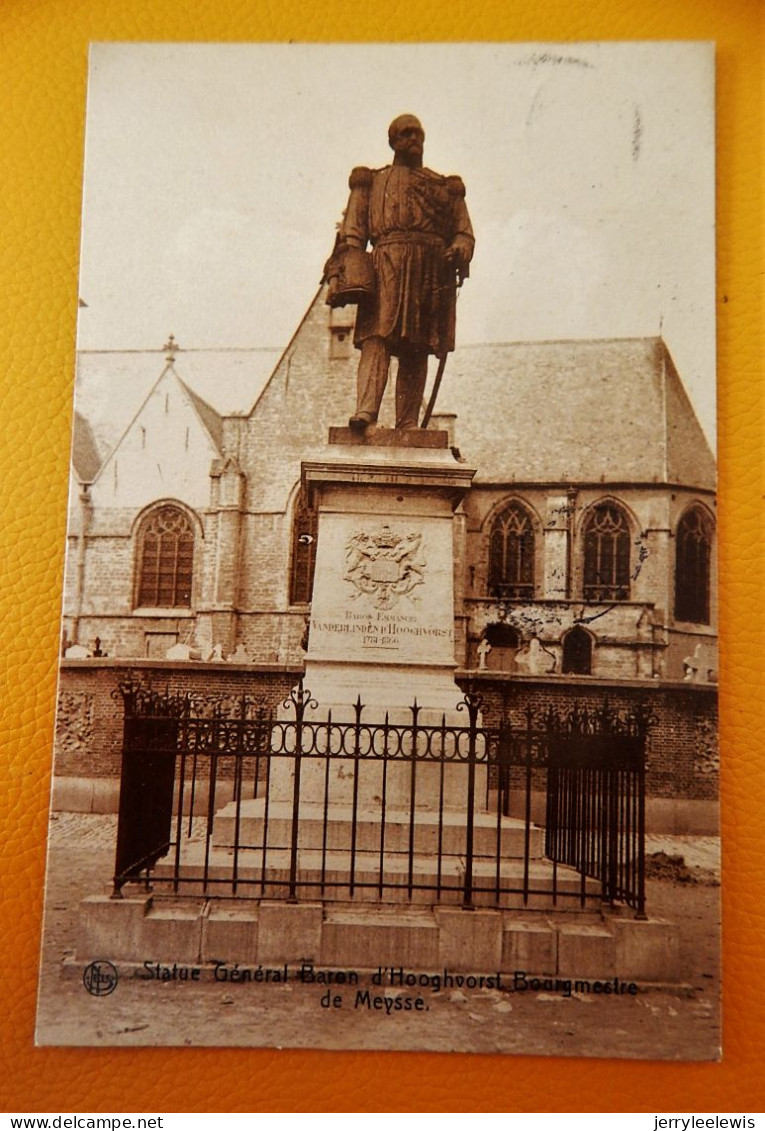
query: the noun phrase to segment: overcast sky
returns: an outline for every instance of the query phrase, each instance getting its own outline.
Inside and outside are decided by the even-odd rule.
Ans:
[[[708,437],[714,436],[714,94],[711,44],[640,44],[341,46],[267,45],[98,44],[92,48],[88,105],[81,282],[80,349],[158,349],[171,331],[185,348],[285,346],[313,296],[347,196],[347,178],[352,166],[388,164],[387,123],[400,112],[417,113],[426,129],[425,164],[439,172],[461,174],[476,235],[476,257],[458,303],[458,343],[664,335]]]

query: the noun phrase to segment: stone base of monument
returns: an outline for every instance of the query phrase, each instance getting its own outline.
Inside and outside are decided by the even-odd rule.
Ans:
[[[411,846],[413,856],[436,854],[440,850],[442,856],[463,857],[465,850],[465,811],[445,809],[441,812],[419,808],[411,813],[405,809],[387,810],[383,838],[379,809],[357,808],[355,815],[352,806],[333,803],[326,812],[321,804],[301,804],[297,846],[299,850],[313,850],[348,851],[353,836],[356,852],[408,854]],[[264,843],[267,851],[291,848],[292,808],[291,803],[268,800],[267,834],[264,839],[266,800],[261,799],[228,804],[214,817],[213,847],[228,849],[238,842],[240,848],[263,849]],[[473,849],[476,857],[494,857],[499,840],[503,857],[510,859],[523,858],[525,842],[525,822],[519,819],[497,816],[484,810],[475,812],[473,822]],[[539,827],[529,829],[529,856],[533,861],[542,859],[544,832]]]
[[[378,809],[344,805],[302,804],[297,832],[296,867],[292,876],[292,803],[275,801],[270,797],[226,805],[215,817],[209,846],[204,838],[186,844],[177,873],[183,893],[194,895],[230,890],[235,862],[237,894],[255,893],[265,898],[289,899],[291,880],[302,901],[314,895],[326,901],[356,900],[362,903],[463,905],[466,887],[466,832],[464,812],[455,809],[429,810],[420,807],[387,811],[383,830]],[[543,856],[543,831],[518,819],[477,811],[472,823],[471,905],[509,908],[552,909],[558,901],[577,900],[581,892],[581,876],[572,869],[549,862]],[[176,866],[172,852],[152,870],[152,882],[158,890],[175,882]],[[591,898],[598,890],[594,881],[587,881],[586,892]]]
[[[356,852],[351,872],[347,850],[334,851],[304,850],[299,854],[295,879],[303,898],[311,898],[306,893],[315,892],[317,897],[340,901],[352,897],[355,903],[394,904],[432,906],[437,888],[439,905],[463,906],[465,885],[465,862],[455,857],[444,857],[439,868],[435,857],[417,856],[410,865],[404,853],[385,853],[381,869],[379,853],[373,852]],[[530,863],[526,874],[519,860],[502,860],[498,871],[495,861],[474,861],[472,907],[498,907],[505,909],[553,910],[554,904],[552,866],[540,862]],[[288,900],[290,892],[290,853],[286,849],[269,852],[267,866],[263,868],[258,851],[239,851],[237,867],[237,891],[265,890],[267,898]],[[207,890],[231,890],[231,852],[214,848],[207,857]],[[581,880],[577,873],[559,866],[555,883],[558,901],[576,903],[581,890]],[[191,853],[180,872],[201,873],[205,852],[201,845],[195,860]],[[160,864],[152,875],[156,888],[161,892],[164,878],[170,883],[173,867]],[[205,885],[200,880],[183,882],[183,892],[202,895]],[[521,892],[525,873],[532,891],[525,900]],[[502,886],[511,889],[496,896],[494,888],[497,878]],[[596,894],[596,885],[588,882],[587,891],[590,898]]]
[[[466,911],[458,906],[396,905],[309,902],[293,904],[280,900],[182,898],[168,899],[142,892],[116,901],[104,896],[90,896],[82,902],[76,958],[72,968],[81,973],[82,964],[108,956],[111,962],[127,967],[151,962],[193,964],[212,967],[220,962],[241,967],[286,969],[286,980],[299,981],[303,964],[335,970],[375,971],[380,966],[404,967],[407,972],[501,974],[509,987],[517,970],[531,976],[629,981],[676,986],[683,983],[678,926],[660,919],[636,920],[629,911],[583,912],[481,909]]]
[[[682,981],[678,927],[661,920],[637,920],[628,908],[598,906],[596,882],[586,881],[587,909],[581,908],[582,881],[579,872],[543,858],[543,830],[532,827],[527,848],[524,823],[511,817],[500,819],[502,854],[497,866],[497,818],[486,813],[474,816],[471,908],[465,908],[464,814],[443,811],[438,849],[439,814],[418,811],[413,825],[405,812],[391,813],[382,844],[379,814],[337,805],[326,812],[320,804],[301,809],[295,870],[291,873],[291,807],[285,802],[270,802],[264,852],[265,799],[239,806],[228,804],[216,817],[210,845],[204,837],[185,846],[179,873],[180,894],[172,895],[176,873],[172,855],[154,865],[151,893],[127,884],[122,900],[91,896],[82,903],[77,962],[109,955],[110,960],[123,963],[162,962],[287,966],[296,977],[301,964],[360,971],[391,965],[424,972],[436,970],[533,975],[628,980],[676,985]],[[300,894],[300,902],[290,902],[291,882]],[[234,866],[237,888],[231,897]]]
[[[458,709],[464,695],[455,683],[454,608],[454,513],[471,483],[474,471],[455,459],[448,446],[446,433],[415,430],[404,432],[378,430],[372,438],[333,428],[325,459],[302,464],[303,484],[318,512],[315,578],[303,685],[310,697],[303,716],[310,725],[319,724],[301,762],[301,802],[327,795],[333,806],[351,802],[380,810],[383,768],[380,756],[359,758],[356,773],[333,756],[328,769],[316,755],[323,737],[322,720],[350,728],[359,723],[378,728],[376,743],[385,742],[381,727],[421,727],[464,728],[468,722],[466,711]],[[385,810],[455,808],[466,809],[465,775],[448,765],[443,773],[435,759],[417,757],[415,794],[413,798],[408,746],[399,760],[385,754]],[[272,759],[269,798],[279,801],[292,798],[295,767],[294,758]],[[485,769],[476,772],[475,798],[485,797]],[[296,716],[288,703],[279,720],[287,723]],[[450,758],[449,736],[437,755],[443,760]],[[412,745],[411,733],[391,739]]]
[[[386,824],[400,819],[414,810],[415,821],[421,813],[426,824],[431,821],[433,814],[442,811],[464,826],[467,815],[466,786],[467,768],[464,763],[451,764],[418,759],[413,779],[411,760],[361,759],[313,756],[301,758],[300,767],[300,824],[315,802],[326,800],[330,814],[340,807],[355,805],[360,812],[368,809],[379,829],[383,811],[383,794]],[[271,817],[274,805],[285,804],[291,817],[295,790],[296,759],[272,755],[270,761],[268,791]],[[476,765],[474,772],[474,814],[486,811],[486,765]],[[246,818],[261,811],[263,801],[241,801],[241,816]],[[221,826],[218,822],[227,819],[223,811],[216,818],[216,840]]]

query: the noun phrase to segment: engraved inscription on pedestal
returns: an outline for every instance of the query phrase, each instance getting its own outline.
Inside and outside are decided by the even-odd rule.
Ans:
[[[321,570],[317,570],[310,633],[310,658],[381,664],[454,664],[452,533],[451,518],[417,516],[400,525],[375,522],[373,516],[327,514],[322,525]]]

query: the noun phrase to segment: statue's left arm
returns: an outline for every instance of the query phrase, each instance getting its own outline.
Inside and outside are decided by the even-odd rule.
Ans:
[[[451,175],[447,180],[447,186],[450,198],[452,217],[452,237],[446,253],[447,261],[458,270],[462,278],[467,277],[469,265],[473,256],[475,240],[465,200],[465,187],[460,177]]]

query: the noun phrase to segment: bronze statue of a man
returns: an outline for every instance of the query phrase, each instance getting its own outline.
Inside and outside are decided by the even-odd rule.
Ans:
[[[354,343],[361,352],[358,371],[357,408],[349,423],[351,429],[362,433],[377,417],[387,381],[391,355],[399,359],[396,392],[396,429],[417,428],[427,374],[428,355],[442,359],[454,349],[456,292],[467,273],[475,245],[465,201],[465,188],[459,176],[443,176],[423,167],[424,132],[418,118],[407,114],[396,118],[388,128],[389,143],[394,152],[393,164],[378,170],[356,167],[350,175],[350,197],[338,235],[337,246],[326,272],[330,282],[330,304],[333,300],[332,263],[342,263],[343,257],[363,254],[371,243],[370,285],[362,293],[335,302],[358,301]]]

